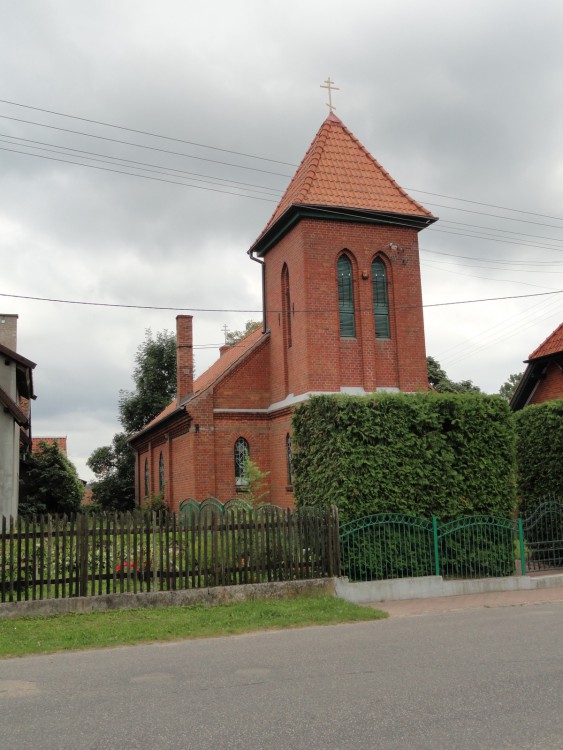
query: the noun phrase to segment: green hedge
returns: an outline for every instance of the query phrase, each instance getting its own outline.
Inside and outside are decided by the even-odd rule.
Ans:
[[[537,405],[529,406],[515,413],[514,420],[516,426],[519,510],[522,515],[527,515],[550,496],[563,502],[563,398]]]
[[[487,514],[510,518],[515,509],[514,453],[514,430],[508,405],[497,396],[423,393],[419,394],[377,394],[367,397],[331,396],[314,397],[295,410],[293,418],[295,454],[294,459],[294,487],[298,506],[336,504],[339,509],[341,523],[372,513],[393,512],[449,520],[464,515]]]

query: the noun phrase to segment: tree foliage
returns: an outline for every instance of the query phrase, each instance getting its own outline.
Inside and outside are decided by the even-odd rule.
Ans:
[[[139,345],[135,358],[136,366],[133,373],[135,388],[133,392],[121,390],[119,401],[119,418],[125,432],[129,434],[140,430],[169,404],[175,395],[176,387],[176,339],[173,333],[166,331],[157,332],[154,338],[151,329],[146,329],[144,342]]]
[[[93,483],[93,498],[95,503],[105,510],[116,510],[125,511],[134,508],[134,471],[135,463],[133,451],[127,442],[127,435],[123,433],[116,433],[110,446],[104,446],[96,449],[88,459],[87,464],[97,477],[97,481]]]
[[[27,456],[20,473],[19,514],[28,518],[34,514],[50,513],[55,514],[69,514],[78,511],[84,494],[84,486],[78,475],[74,466],[70,461],[59,449],[57,445],[40,442],[38,452]]]
[[[237,343],[250,333],[254,331],[262,325],[262,322],[253,320],[247,320],[244,331],[236,330],[238,331],[227,332],[225,338],[225,343],[231,346]]]
[[[111,445],[97,448],[89,458],[87,464],[97,477],[93,485],[93,498],[95,503],[105,509],[128,510],[134,507],[134,453],[127,440],[131,434],[142,429],[170,403],[176,392],[176,341],[173,333],[166,331],[158,332],[155,336],[147,328],[144,341],[139,345],[135,358],[136,365],[133,374],[135,390],[131,392],[122,390],[119,399],[119,419],[124,431],[114,435]]]
[[[500,388],[498,393],[504,400],[508,402],[510,401],[523,374],[521,371],[520,373],[516,373],[510,374],[507,380]]]
[[[428,381],[435,391],[442,393],[481,393],[480,387],[474,385],[471,380],[465,380],[458,382],[453,381],[449,378],[436,359],[429,355],[427,359]]]

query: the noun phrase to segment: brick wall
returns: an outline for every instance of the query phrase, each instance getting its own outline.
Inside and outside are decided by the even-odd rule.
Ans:
[[[563,372],[560,366],[553,361],[548,366],[545,374],[535,390],[529,403],[532,404],[537,404],[554,399],[563,398]]]
[[[379,387],[393,387],[405,391],[427,390],[427,382],[417,233],[415,229],[306,219],[302,221],[266,255],[266,291],[267,323],[271,330],[272,402],[281,401],[289,393],[298,394],[310,391],[337,391],[343,386],[357,386],[371,392]],[[339,331],[338,296],[336,264],[339,256],[345,250],[352,263],[356,329],[356,339],[341,339]],[[387,270],[391,335],[389,339],[376,339],[374,326],[371,263],[376,256],[382,258]],[[286,346],[287,337],[284,333],[282,270],[285,263],[289,272],[291,307],[291,348]]]

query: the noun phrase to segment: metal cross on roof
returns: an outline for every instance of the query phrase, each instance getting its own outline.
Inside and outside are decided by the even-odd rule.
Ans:
[[[328,106],[331,112],[336,109],[332,102],[332,97],[331,95],[333,90],[340,90],[339,88],[334,86],[334,82],[329,77],[324,83],[327,85],[322,85],[319,87],[328,89],[329,101],[326,106]]]

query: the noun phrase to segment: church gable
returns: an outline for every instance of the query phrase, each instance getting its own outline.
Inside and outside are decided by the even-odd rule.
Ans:
[[[277,208],[251,251],[262,249],[261,240],[292,207],[302,206],[315,207],[327,207],[414,217],[424,226],[436,220],[428,210],[408,195],[347,128],[337,116],[331,113],[322,125],[289,185]]]
[[[219,409],[266,409],[270,404],[270,369],[269,334],[259,337],[259,344],[250,350],[248,355],[238,360],[236,365],[218,381],[214,389],[214,408]]]

